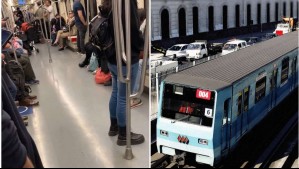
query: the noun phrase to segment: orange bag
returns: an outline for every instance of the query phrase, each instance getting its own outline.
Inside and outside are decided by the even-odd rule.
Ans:
[[[111,73],[106,74],[102,72],[100,68],[98,69],[97,69],[95,77],[95,82],[98,84],[103,84],[111,80],[112,76],[111,78]]]

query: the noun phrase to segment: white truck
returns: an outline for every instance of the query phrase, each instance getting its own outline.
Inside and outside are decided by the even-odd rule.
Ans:
[[[186,55],[187,60],[194,60],[203,58],[208,56],[208,54],[207,41],[203,40],[199,40],[194,43],[189,44],[186,50]]]
[[[232,40],[226,43],[223,48],[222,52],[222,56],[226,55],[245,48],[248,47],[247,42],[244,40],[240,40],[234,39],[236,40]]]
[[[292,18],[283,18],[283,23],[278,24],[277,27],[273,33],[277,35],[278,36],[285,35],[283,34],[290,33],[292,30],[293,32],[294,26],[294,19]]]
[[[178,58],[183,57],[187,56],[186,55],[186,50],[188,46],[188,44],[179,44],[175,45],[170,48],[166,51],[166,55],[164,55],[170,59]]]

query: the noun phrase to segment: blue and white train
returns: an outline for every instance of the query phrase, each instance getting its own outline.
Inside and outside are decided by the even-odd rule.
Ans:
[[[175,156],[185,152],[194,154],[196,162],[215,166],[234,149],[242,137],[255,126],[274,108],[290,94],[294,89],[298,87],[298,31],[267,41],[228,55],[194,67],[170,76],[165,79],[161,86],[161,90],[157,126],[157,145],[159,153]]]

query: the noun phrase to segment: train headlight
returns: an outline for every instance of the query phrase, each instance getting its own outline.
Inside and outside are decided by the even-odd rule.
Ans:
[[[160,130],[160,135],[168,137],[168,132],[163,130]]]
[[[204,145],[208,145],[208,140],[203,139],[199,139],[198,143]]]

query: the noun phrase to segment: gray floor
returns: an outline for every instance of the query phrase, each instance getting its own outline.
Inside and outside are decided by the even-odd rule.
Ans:
[[[111,87],[106,87],[95,84],[93,76],[85,69],[79,69],[78,64],[83,58],[70,50],[58,52],[58,48],[51,47],[53,63],[49,64],[48,54],[46,45],[37,45],[42,52],[31,57],[31,61],[37,77],[40,81],[40,85],[32,86],[33,94],[38,96],[40,102],[40,106],[34,108],[34,114],[30,116],[30,123],[28,129],[37,144],[41,157],[45,167],[111,167],[130,167],[134,168],[141,167],[149,167],[149,99],[147,94],[143,96],[144,105],[132,111],[132,122],[133,131],[144,134],[146,138],[146,142],[138,146],[133,146],[134,160],[128,161],[123,159],[125,147],[120,147],[116,145],[117,137],[108,137],[107,133],[110,125],[108,104],[111,92]]]

